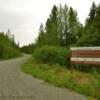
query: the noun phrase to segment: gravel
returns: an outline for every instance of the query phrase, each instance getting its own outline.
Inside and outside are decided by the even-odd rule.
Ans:
[[[26,74],[21,71],[21,65],[27,61],[31,56],[29,55],[24,55],[24,56],[19,58],[13,59],[12,60],[0,61],[0,100],[87,100],[85,99],[87,98],[82,95],[78,94],[74,92],[64,88],[60,88],[50,85],[47,83],[41,80],[34,78],[30,75]]]

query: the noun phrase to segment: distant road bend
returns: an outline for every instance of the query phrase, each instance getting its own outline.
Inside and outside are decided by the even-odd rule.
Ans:
[[[25,55],[22,57],[10,60],[2,61],[0,61],[0,100],[86,100],[86,98],[85,97],[74,92],[72,92],[69,90],[56,87],[53,86],[48,84],[41,80],[34,78],[30,75],[24,74],[26,73],[21,72],[20,68],[22,64],[26,62],[31,56],[27,55]]]

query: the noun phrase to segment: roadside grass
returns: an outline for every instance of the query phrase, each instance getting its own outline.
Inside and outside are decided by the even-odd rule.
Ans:
[[[16,56],[10,57],[0,58],[0,61],[2,61],[14,59],[18,58],[23,56],[25,54],[20,53]]]
[[[26,73],[30,74],[35,77],[41,79],[42,79],[47,82],[56,86],[61,87],[67,88],[75,91],[79,93],[83,94],[88,97],[89,97],[88,100],[100,100],[100,74],[96,74],[86,73],[75,70],[72,75],[70,71],[71,70],[66,69],[65,67],[58,64],[52,65],[47,64],[37,63],[36,62],[31,60],[31,61],[28,62],[21,67],[22,71]]]

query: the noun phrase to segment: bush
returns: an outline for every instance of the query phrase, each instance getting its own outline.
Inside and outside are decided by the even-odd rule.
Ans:
[[[20,56],[20,52],[16,49],[8,47],[3,47],[5,46],[0,45],[0,59],[5,59],[14,58]]]
[[[45,47],[38,48],[34,51],[33,58],[35,58],[35,60],[41,63],[56,64],[57,63],[61,65],[69,65],[70,59],[70,53],[69,49],[64,48],[60,47],[47,46],[43,46]]]
[[[20,51],[19,50],[19,46],[15,43],[13,35],[9,35],[4,33],[5,32],[0,32],[0,60],[4,59],[8,59],[17,57],[21,55]]]
[[[89,72],[95,74],[96,73],[100,73],[100,65],[95,65],[89,64],[91,65],[87,64],[76,64],[78,65],[74,65],[74,67],[77,71],[78,70],[85,72]]]
[[[20,56],[20,55],[19,51],[13,48],[4,48],[3,53],[3,58],[7,59],[12,58],[14,58]]]
[[[87,35],[83,35],[77,42],[76,45],[79,46],[100,46],[100,41],[99,43],[100,39],[100,35],[98,34],[91,34],[93,35],[89,34],[85,34]]]
[[[0,58],[4,57],[3,56],[3,49],[4,49],[3,45],[0,44]]]

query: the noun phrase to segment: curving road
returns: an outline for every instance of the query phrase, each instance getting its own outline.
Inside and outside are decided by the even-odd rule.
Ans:
[[[27,55],[25,55],[22,57],[10,60],[5,61],[1,61],[0,64],[0,100],[85,100],[87,99],[83,96],[69,90],[56,87],[50,85],[41,80],[34,78],[30,75],[24,74],[26,73],[21,72],[20,67],[20,66],[28,60],[31,56]]]

